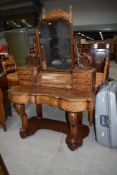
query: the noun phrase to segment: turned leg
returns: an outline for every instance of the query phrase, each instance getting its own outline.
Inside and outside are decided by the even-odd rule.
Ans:
[[[77,115],[78,119],[78,123],[81,124],[82,124],[82,122],[83,112],[78,112]],[[68,111],[65,111],[66,120],[68,120]]]
[[[22,123],[22,128],[20,130],[20,136],[23,138],[27,137],[29,135],[28,124],[28,120],[27,115],[25,111],[25,105],[23,104],[15,104],[15,108],[17,112],[20,116]]]
[[[92,126],[94,115],[94,106],[93,102],[89,102],[88,107],[88,117],[89,125]]]
[[[3,122],[0,121],[0,125],[1,124],[5,132],[6,130],[7,132],[7,130],[6,126],[5,121],[1,121]]]
[[[4,131],[8,131],[7,130],[5,122],[4,124],[2,124]]]
[[[68,115],[69,129],[69,134],[66,139],[66,142],[68,146],[71,150],[75,150],[76,149],[80,146],[82,145],[82,139],[80,135],[79,136],[78,122],[78,118],[77,113],[71,112],[69,112]]]
[[[88,112],[88,117],[89,125],[92,126],[94,114],[93,110],[89,111]]]
[[[78,123],[81,124],[82,124],[82,122],[83,112],[79,112],[77,113],[78,119]]]

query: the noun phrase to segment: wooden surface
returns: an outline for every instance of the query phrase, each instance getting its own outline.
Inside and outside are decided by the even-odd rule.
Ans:
[[[20,115],[22,123],[22,127],[20,130],[20,135],[23,139],[24,138],[33,134],[38,130],[41,129],[50,129],[56,131],[62,132],[67,134],[66,140],[66,143],[71,150],[74,150],[81,146],[83,142],[83,138],[84,138],[88,135],[89,131],[89,130],[88,126],[83,125],[79,124],[79,122],[77,112],[68,112],[68,124],[64,122],[44,118],[37,116],[38,117],[33,117],[29,119],[25,111],[25,105],[23,104],[15,104],[15,108],[16,108],[18,114]]]
[[[8,86],[17,85],[18,83],[18,76],[16,70],[16,64],[12,55],[9,55],[6,57],[2,60],[1,59],[2,72],[6,74],[7,82]]]
[[[94,88],[95,84],[96,74],[95,69],[89,69],[75,68],[74,70],[73,68],[72,75],[73,89],[78,91],[82,91],[81,90],[85,92],[86,91],[90,92],[94,92],[95,88],[95,86]]]
[[[107,56],[105,60],[103,72],[96,72],[96,85],[95,83],[96,89],[98,87],[99,88],[102,84],[106,82],[108,78],[108,74],[109,64],[109,59]]]
[[[72,12],[68,13],[60,9],[55,9],[50,12],[45,16],[45,15],[41,17],[44,19],[45,19],[45,18],[49,20],[49,19],[56,18],[67,18],[71,24],[72,20]]]
[[[58,87],[71,89],[72,83],[71,77],[71,73],[69,72],[64,72],[66,71],[62,72],[54,72],[51,70],[52,71],[47,72],[49,71],[42,71],[38,73],[36,78],[35,85],[38,86],[43,86],[48,87],[46,86],[51,87]]]
[[[5,122],[8,116],[11,116],[11,107],[10,100],[9,100],[7,91],[8,89],[8,84],[7,79],[5,74],[4,73],[1,77],[0,75],[0,122],[6,132],[6,124]]]
[[[26,70],[26,68],[23,70],[22,68],[18,70],[20,85],[9,89],[9,95],[10,99],[14,104],[17,112],[21,118],[22,126],[20,130],[20,137],[24,138],[35,133],[38,129],[51,129],[55,131],[59,131],[67,134],[65,141],[68,146],[73,151],[83,144],[83,139],[87,136],[89,132],[89,127],[81,124],[81,115],[83,111],[87,109],[90,113],[90,121],[92,121],[93,115],[93,108],[95,95],[94,91],[95,77],[95,72],[92,68],[86,70],[82,69],[74,69],[76,65],[75,60],[73,49],[73,34],[71,25],[69,21],[65,18],[69,15],[60,10],[57,11],[53,11],[44,19],[40,21],[36,28],[37,53],[39,57],[40,61],[40,68],[36,70],[31,68]],[[54,107],[57,107],[64,110],[67,118],[67,122],[61,122],[58,117],[58,121],[43,118],[42,111],[42,104],[47,104]],[[25,103],[31,103],[36,104],[37,117],[28,118],[25,108]],[[46,23],[47,29],[49,28],[49,34],[52,38],[50,39],[44,35],[44,42],[49,49],[49,53],[45,48],[47,48],[42,44],[40,39],[43,33],[41,26]],[[64,26],[62,31],[58,32],[59,26],[56,30],[57,24],[61,24]],[[52,64],[56,60],[60,61],[61,63],[58,67]],[[66,39],[64,44],[58,41],[63,41],[63,39]],[[67,16],[64,18],[65,14]],[[51,35],[50,34],[55,34]]]
[[[12,87],[9,91],[9,96],[12,102],[15,103],[15,107],[17,111],[21,118],[22,123],[22,127],[20,130],[20,134],[22,138],[24,138],[34,133],[39,129],[43,128],[44,129],[51,129],[57,131],[63,132],[67,134],[66,142],[68,146],[71,150],[74,150],[81,146],[83,142],[83,138],[87,136],[89,132],[89,131],[88,127],[80,124],[78,118],[79,118],[78,113],[84,111],[85,109],[92,110],[94,98],[94,93],[87,91],[75,91],[72,89],[55,88],[51,87],[51,88],[39,86],[30,86],[32,87],[24,86],[18,86],[16,87]],[[63,109],[63,110],[68,111],[67,116],[68,120],[68,124],[59,121],[59,117],[57,121],[42,118],[42,110],[40,106],[42,104],[46,104]],[[25,110],[25,103],[33,103],[38,105],[37,108],[38,116],[30,119],[29,120]]]
[[[72,107],[72,111],[76,112],[80,111],[80,109],[82,105],[82,103],[86,104],[89,100],[89,102],[93,100],[94,96],[94,93],[87,91],[75,91],[72,89],[73,90],[59,88],[55,88],[51,87],[52,88],[45,87],[39,86],[41,87],[30,86],[32,87],[24,86],[15,86],[17,87],[13,87],[9,90],[9,94],[11,101],[13,101],[15,103],[24,103],[28,102],[35,103],[48,103],[53,106],[57,106],[60,107],[65,110],[70,111],[71,109],[71,107],[66,105],[68,104],[66,103],[70,104],[69,103],[74,107]],[[81,105],[79,108],[79,104],[81,103]],[[83,107],[86,108],[87,106]]]
[[[9,175],[8,171],[3,160],[1,154],[0,156],[0,175]]]
[[[105,59],[107,56],[109,59],[109,48],[107,44],[105,43],[97,43],[97,46],[95,43],[93,46],[94,48],[92,50],[92,54],[95,64],[96,72],[103,72],[104,71]]]
[[[0,122],[2,126],[4,129],[5,130],[6,130],[5,117],[4,109],[3,102],[3,93],[0,87]]]
[[[17,70],[18,77],[19,81],[19,85],[23,85],[32,86],[34,83],[37,73],[38,71],[39,73],[39,66],[25,66],[23,67],[18,67]]]
[[[11,73],[16,71],[16,64],[12,55],[8,55],[5,60],[5,62],[3,59],[2,64],[2,65],[4,73]]]
[[[18,76],[17,71],[13,73],[10,73],[6,75],[9,88],[11,86],[18,85],[19,84],[19,80]]]

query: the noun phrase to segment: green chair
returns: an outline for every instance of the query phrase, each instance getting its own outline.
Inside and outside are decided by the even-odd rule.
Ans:
[[[18,67],[23,66],[25,66],[25,59],[29,54],[29,39],[28,35],[27,28],[20,28],[22,29],[17,29],[4,32],[5,38],[7,42],[9,49],[9,50],[13,56],[15,60],[16,64]]]

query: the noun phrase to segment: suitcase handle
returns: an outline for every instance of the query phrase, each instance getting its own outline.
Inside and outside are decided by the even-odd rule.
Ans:
[[[104,127],[108,127],[109,129],[109,116],[105,115],[100,115],[100,124]]]

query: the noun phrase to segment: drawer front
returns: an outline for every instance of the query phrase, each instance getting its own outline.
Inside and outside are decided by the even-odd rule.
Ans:
[[[33,84],[33,82],[31,81],[24,80],[20,80],[19,83],[19,85],[28,86],[32,86]]]
[[[18,69],[18,73],[19,75],[23,75],[28,74],[29,75],[33,75],[33,70],[23,69]]]
[[[32,81],[33,80],[33,76],[31,75],[29,75],[19,74],[19,80],[27,80]]]
[[[18,68],[18,72],[19,84],[22,85],[27,85],[25,86],[30,85],[28,86],[33,85],[35,77],[37,74],[39,70],[39,67],[37,66],[35,67],[22,67]]]
[[[92,70],[87,70],[83,69],[85,70],[78,70],[80,69],[76,70],[78,71],[72,72],[72,85],[73,89],[79,90],[80,92],[80,90],[87,91],[94,91],[95,83],[95,70],[91,69]]]

